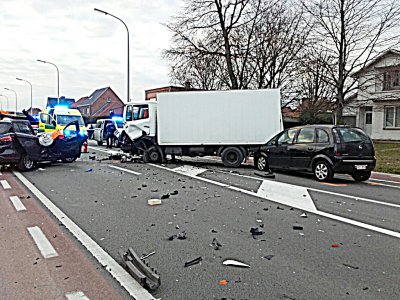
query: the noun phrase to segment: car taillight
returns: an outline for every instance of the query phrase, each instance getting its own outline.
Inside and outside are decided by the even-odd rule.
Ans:
[[[12,137],[9,135],[5,136],[0,138],[0,142],[12,142]]]
[[[339,152],[336,152],[335,155],[337,157],[339,157],[343,155]]]

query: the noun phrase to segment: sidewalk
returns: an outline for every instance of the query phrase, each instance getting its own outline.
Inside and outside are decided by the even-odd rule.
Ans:
[[[0,271],[0,299],[123,299],[118,291],[102,276],[100,272],[78,247],[65,230],[56,223],[38,203],[36,199],[22,187],[19,181],[14,177],[13,173],[0,171],[0,260],[2,264]]]

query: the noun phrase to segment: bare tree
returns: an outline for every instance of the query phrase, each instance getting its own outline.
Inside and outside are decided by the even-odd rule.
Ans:
[[[311,40],[316,45],[323,48],[326,54],[324,64],[324,81],[335,87],[335,109],[338,123],[342,123],[342,115],[343,109],[348,103],[349,96],[358,88],[356,79],[351,74],[366,66],[378,53],[399,43],[400,32],[398,25],[400,18],[400,1],[396,0],[303,0],[303,5],[316,24]],[[312,60],[318,60],[319,52],[316,52]]]

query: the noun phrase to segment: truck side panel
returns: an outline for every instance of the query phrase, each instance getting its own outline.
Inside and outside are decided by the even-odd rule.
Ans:
[[[158,101],[157,116],[158,142],[160,146],[185,145],[251,145],[264,144],[278,132],[282,129],[282,120],[280,106],[280,90],[234,90],[236,91],[220,91],[165,93],[157,95]]]

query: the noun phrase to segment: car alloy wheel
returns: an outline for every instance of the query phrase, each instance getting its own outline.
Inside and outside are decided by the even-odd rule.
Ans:
[[[263,155],[259,155],[261,156],[257,157],[257,169],[261,171],[263,171],[267,169],[267,164],[268,166],[267,158]]]
[[[330,180],[333,176],[332,170],[331,169],[329,165],[324,161],[320,161],[318,162],[317,162],[314,168],[314,174],[317,180],[319,181],[323,181]]]

